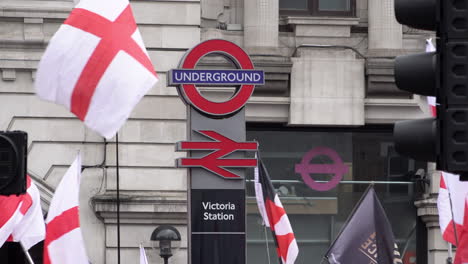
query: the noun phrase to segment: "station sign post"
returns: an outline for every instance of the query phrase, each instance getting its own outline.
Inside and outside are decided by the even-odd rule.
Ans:
[[[200,43],[187,52],[179,64],[179,68],[169,71],[168,86],[177,86],[179,95],[188,106],[188,140],[177,143],[177,151],[188,151],[188,157],[177,159],[177,167],[188,167],[189,177],[188,185],[189,213],[188,240],[189,264],[246,264],[246,231],[245,186],[245,168],[257,166],[257,159],[247,157],[247,151],[254,152],[258,150],[258,142],[246,142],[245,105],[252,94],[255,86],[264,84],[264,71],[255,70],[252,61],[244,50],[235,44],[226,40],[214,39]],[[195,85],[237,86],[236,91],[232,97],[223,102],[215,102],[204,97]],[[206,55],[219,55],[230,61],[238,69],[196,69],[197,64]]]

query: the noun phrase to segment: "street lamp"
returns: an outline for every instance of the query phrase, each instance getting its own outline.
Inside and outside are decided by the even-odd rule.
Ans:
[[[173,252],[180,246],[181,236],[179,232],[175,227],[168,225],[161,225],[153,231],[151,236],[151,240],[153,244],[153,249],[158,247],[158,242],[159,240],[160,255],[164,260],[164,264],[168,264],[168,259],[173,256]]]

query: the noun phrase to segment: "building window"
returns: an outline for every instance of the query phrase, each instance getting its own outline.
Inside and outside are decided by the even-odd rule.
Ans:
[[[368,186],[372,182],[389,220],[405,263],[416,263],[416,258],[428,253],[421,245],[425,243],[426,237],[418,231],[424,224],[418,221],[417,212],[414,202],[422,193],[416,172],[426,170],[427,164],[400,156],[394,149],[391,127],[366,127],[361,129],[341,128],[332,129],[290,128],[270,126],[247,125],[247,139],[259,141],[260,154],[272,180],[275,189],[288,215],[300,249],[297,263],[319,263],[329,247],[336,237],[355,206]],[[253,172],[247,175],[247,247],[248,263],[269,263],[267,257],[273,264],[276,258],[275,246],[269,230],[263,226],[254,197]],[[316,165],[322,169],[327,167],[331,170],[306,174],[318,182],[327,182],[335,176],[335,172],[339,171],[343,172],[341,181],[336,183],[329,191],[322,191],[306,182],[298,169],[298,165],[302,164],[307,158],[307,165]],[[269,250],[267,255],[267,245]]]
[[[280,15],[301,15],[324,16],[355,16],[355,0],[280,0],[279,3]]]

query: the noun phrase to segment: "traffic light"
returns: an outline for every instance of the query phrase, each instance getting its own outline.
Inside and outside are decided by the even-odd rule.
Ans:
[[[6,132],[0,132],[0,195],[24,194],[26,191],[27,156],[27,133],[20,131],[10,131]]]
[[[435,96],[437,101],[437,118],[397,122],[394,128],[394,134],[395,146],[398,152],[416,159],[426,161],[435,161],[439,170],[460,174],[460,180],[468,179],[468,2],[464,0],[395,0],[395,15],[399,22],[414,28],[436,31],[436,52],[409,55],[397,57],[395,61],[395,78],[397,86],[401,89],[417,94]]]

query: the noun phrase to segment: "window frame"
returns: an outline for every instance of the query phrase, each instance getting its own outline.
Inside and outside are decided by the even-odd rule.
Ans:
[[[305,0],[303,1],[307,1],[308,6],[308,10],[295,10],[279,9],[280,15],[293,16],[316,16],[320,17],[320,16],[324,17],[328,16],[333,17],[355,17],[356,15],[356,0],[349,0],[350,2],[350,10],[348,11],[321,11],[318,9],[319,3],[320,0]]]

